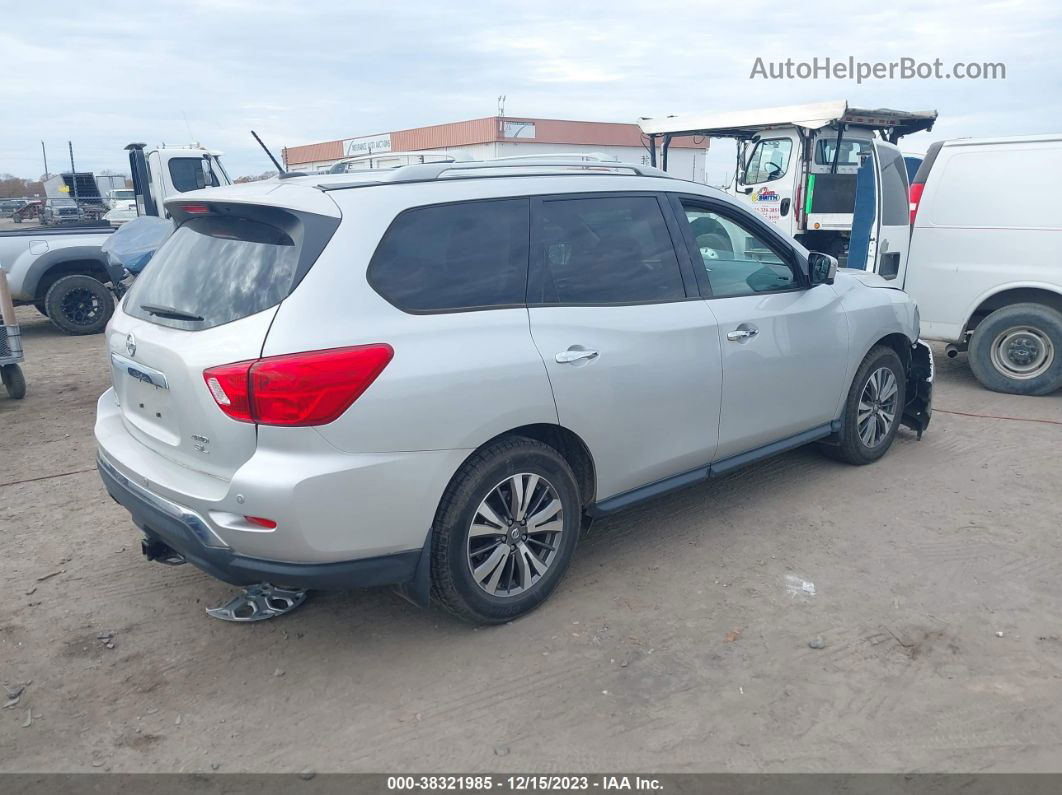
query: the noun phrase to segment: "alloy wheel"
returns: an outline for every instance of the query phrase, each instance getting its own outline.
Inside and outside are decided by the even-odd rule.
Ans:
[[[862,443],[869,448],[875,448],[886,439],[895,421],[897,410],[898,386],[896,376],[889,367],[881,367],[874,371],[868,379],[861,394],[857,411],[857,430]]]
[[[493,487],[479,504],[469,528],[467,543],[467,561],[474,580],[483,591],[494,597],[512,597],[526,592],[542,578],[556,559],[564,523],[563,505],[556,489],[546,478],[534,473],[518,473],[507,478]]]
[[[86,288],[75,288],[62,297],[60,304],[62,313],[71,323],[81,326],[91,325],[99,316],[102,311],[102,306],[97,296],[90,290]]]

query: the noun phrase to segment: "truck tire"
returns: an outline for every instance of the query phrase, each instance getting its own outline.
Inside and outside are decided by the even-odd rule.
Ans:
[[[535,608],[553,592],[573,557],[581,527],[581,505],[577,483],[567,462],[554,448],[523,436],[495,441],[472,455],[460,468],[442,498],[432,530],[431,571],[433,601],[458,618],[475,624],[504,623]]]
[[[72,335],[83,335],[99,333],[103,331],[114,310],[114,298],[106,286],[94,278],[84,275],[69,275],[58,279],[47,291],[44,302],[45,313],[52,323],[65,332]]]
[[[881,344],[871,349],[862,362],[851,385],[844,407],[842,436],[836,444],[820,443],[819,449],[829,457],[855,465],[865,465],[879,460],[890,448],[899,427],[906,398],[906,378],[902,362],[894,350]]]
[[[1049,394],[1062,388],[1062,313],[1045,305],[1033,303],[1020,303],[1001,308],[991,313],[976,326],[969,345],[969,362],[974,375],[981,384],[991,390],[1010,394],[1040,396]]]

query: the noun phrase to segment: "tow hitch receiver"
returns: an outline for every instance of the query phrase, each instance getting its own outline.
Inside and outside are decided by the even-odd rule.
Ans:
[[[142,553],[147,560],[161,563],[165,565],[174,566],[185,564],[187,560],[179,553],[160,541],[152,539],[144,538],[141,541],[141,549]]]
[[[267,582],[247,587],[238,595],[220,607],[206,609],[207,614],[218,619],[235,622],[248,622],[264,620],[285,614],[300,606],[306,599],[308,591],[287,589],[273,586]]]

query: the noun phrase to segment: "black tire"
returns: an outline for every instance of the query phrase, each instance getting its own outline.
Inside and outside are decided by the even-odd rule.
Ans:
[[[82,275],[69,275],[58,279],[47,291],[44,302],[46,316],[61,330],[72,335],[83,335],[99,333],[103,331],[114,310],[114,297],[105,285],[90,276]]]
[[[0,367],[0,378],[10,398],[19,400],[24,398],[26,393],[26,384],[24,376],[19,365],[15,364],[11,364]]]
[[[820,450],[831,458],[855,465],[863,465],[875,462],[883,456],[891,446],[899,427],[906,398],[906,384],[904,368],[898,354],[891,348],[879,345],[872,348],[859,367],[848,394],[845,404],[841,437],[838,444],[820,444]],[[860,402],[872,376],[883,368],[890,370],[895,380],[896,392],[891,423],[881,439],[870,446],[860,434],[859,415]],[[873,415],[868,421],[875,422]]]
[[[472,623],[503,623],[534,609],[551,594],[561,579],[575,552],[581,525],[581,505],[577,483],[565,459],[552,447],[525,437],[512,437],[491,444],[472,455],[454,477],[440,503],[432,530],[431,580],[433,600],[456,617]],[[509,478],[525,473],[539,476],[539,490],[545,482],[554,494],[537,492],[542,500],[558,499],[561,504],[560,531],[545,537],[553,542],[556,551],[543,554],[549,565],[525,591],[514,586],[512,595],[493,595],[478,583],[473,573],[473,556],[482,567],[493,553],[508,554],[501,547],[509,543],[509,536],[504,532],[472,542],[485,545],[470,555],[470,531],[482,502],[509,483]],[[520,557],[519,548],[515,548],[493,571],[500,571],[495,593],[523,574],[514,570]],[[536,503],[528,512],[529,516],[542,506]],[[524,544],[529,549],[540,542],[532,540]],[[510,518],[498,512],[504,524]],[[535,552],[541,554],[541,548],[534,546]]]
[[[1062,313],[1050,307],[1034,303],[1021,303],[1004,307],[991,313],[976,326],[969,345],[969,361],[971,369],[979,382],[990,390],[1012,394],[1039,396],[1046,395],[1062,388]],[[1042,355],[1043,361],[1037,364]]]

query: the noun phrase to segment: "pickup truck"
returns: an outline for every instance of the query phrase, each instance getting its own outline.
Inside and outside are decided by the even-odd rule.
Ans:
[[[110,264],[101,246],[114,231],[109,222],[98,226],[75,225],[0,232],[0,266],[7,274],[15,304],[32,304],[64,332],[75,335],[101,333],[114,311],[115,301],[123,292],[122,280],[126,273],[121,266]],[[208,187],[232,184],[215,152],[198,146],[146,149],[144,144],[129,144],[128,149],[136,201],[136,214],[167,217],[163,202],[168,196]]]
[[[0,265],[6,273],[15,304],[32,304],[64,332],[75,335],[100,333],[113,313],[115,292],[121,290],[122,269],[109,264],[100,248],[114,230],[108,225],[92,227],[86,226],[0,231]]]

